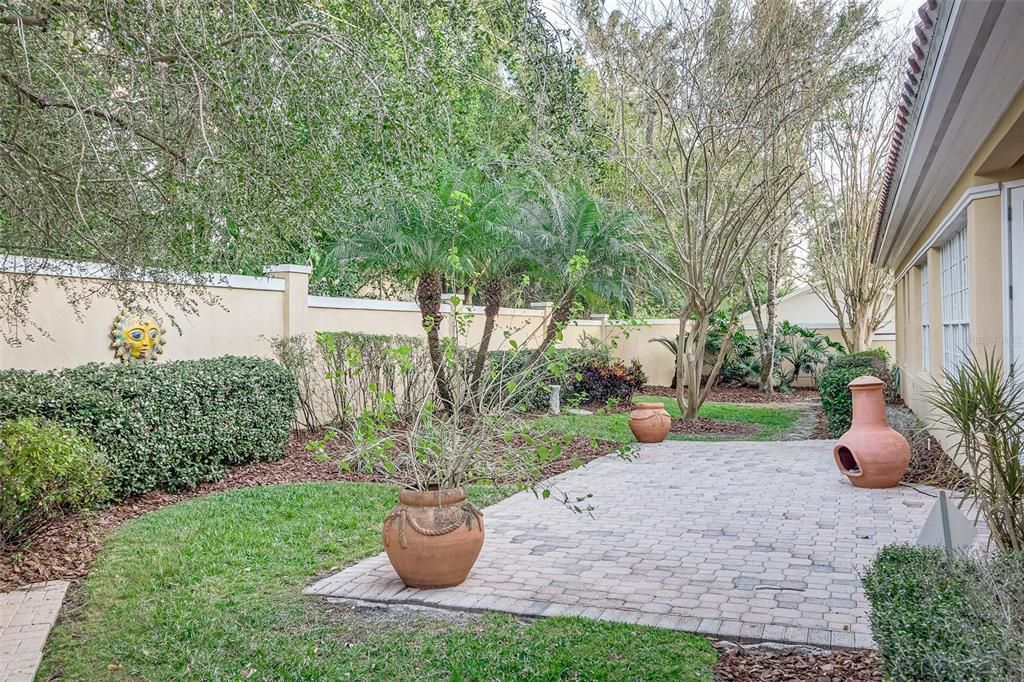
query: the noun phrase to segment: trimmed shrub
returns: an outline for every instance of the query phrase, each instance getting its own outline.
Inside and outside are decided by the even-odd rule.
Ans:
[[[108,494],[103,482],[106,466],[105,460],[90,441],[70,429],[48,421],[34,418],[21,418],[0,424],[0,546],[14,542],[20,536],[36,528],[53,516],[66,511],[74,511],[102,501]]]
[[[871,605],[871,624],[887,678],[895,682],[929,680],[1017,680],[1024,667],[1024,555],[1019,553],[988,557],[947,557],[940,549],[905,546],[888,546],[879,553],[862,580]]]
[[[270,360],[227,356],[219,358],[176,362],[147,366],[134,365],[90,364],[59,372],[41,373],[12,370],[0,372],[0,420],[33,415],[53,420],[85,435],[105,453],[109,464],[108,482],[115,497],[127,497],[156,489],[177,490],[222,477],[228,464],[241,464],[281,457],[295,415],[298,384],[290,373]]]
[[[887,401],[894,399],[894,380],[887,361],[888,355],[884,349],[874,349],[868,351],[832,357],[818,376],[818,387],[822,402],[822,408],[828,424],[829,435],[836,438],[849,429],[852,419],[852,397],[848,386],[849,382],[861,376],[868,375],[877,377],[885,383],[885,392]]]

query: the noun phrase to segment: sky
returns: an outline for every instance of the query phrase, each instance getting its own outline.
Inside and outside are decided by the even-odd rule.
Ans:
[[[913,24],[917,21],[916,10],[925,0],[877,0],[882,16],[892,16],[900,26],[905,27],[908,37],[912,36],[913,30]],[[565,19],[564,0],[541,0],[541,5],[552,24],[560,28],[566,27],[567,23]],[[605,0],[605,7],[614,8],[617,0]]]

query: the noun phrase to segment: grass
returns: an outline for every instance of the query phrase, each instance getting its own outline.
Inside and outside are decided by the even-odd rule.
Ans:
[[[108,539],[94,569],[72,600],[76,605],[55,629],[46,648],[41,677],[75,680],[111,679],[390,680],[602,680],[635,679],[710,680],[716,656],[707,640],[684,633],[571,618],[552,618],[525,625],[508,616],[491,615],[462,624],[422,617],[396,622],[329,606],[300,592],[314,576],[381,551],[381,519],[396,500],[396,490],[385,485],[336,483],[277,486],[228,492],[174,505],[126,524]],[[502,493],[483,488],[470,494],[481,505],[495,501]]]
[[[668,440],[775,440],[792,429],[800,414],[799,410],[791,408],[707,402],[699,410],[700,417],[755,425],[759,427],[757,432],[749,434],[720,436],[712,435],[694,435],[668,434]],[[616,413],[579,416],[566,414],[542,417],[536,421],[539,428],[561,433],[570,433],[592,438],[616,441],[622,443],[631,443],[635,440],[628,426],[629,413]],[[674,420],[682,415],[675,399],[655,396],[636,396],[633,402],[661,402]]]

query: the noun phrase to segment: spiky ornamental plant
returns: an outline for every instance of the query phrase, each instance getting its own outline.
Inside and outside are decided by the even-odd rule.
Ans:
[[[966,467],[970,480],[967,496],[979,503],[994,542],[1003,551],[1024,551],[1024,425],[1024,385],[1015,371],[1005,371],[1002,359],[986,352],[980,360],[973,352],[956,370],[943,370],[944,378],[927,395],[932,406],[945,417],[939,426],[957,440],[955,457],[959,464]]]

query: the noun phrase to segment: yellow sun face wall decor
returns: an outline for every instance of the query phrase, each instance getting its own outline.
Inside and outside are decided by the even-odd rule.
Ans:
[[[115,318],[111,333],[111,347],[114,351],[115,357],[123,363],[140,363],[155,362],[158,356],[163,353],[165,342],[165,332],[153,312],[147,309],[133,309],[122,312]]]

